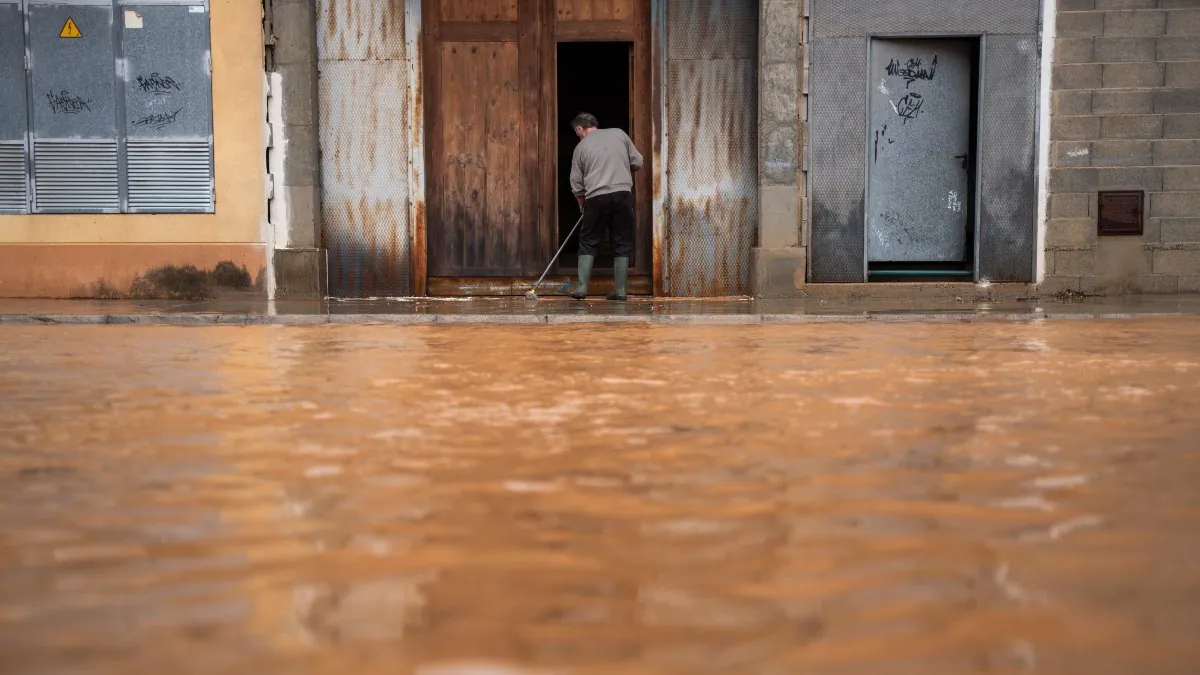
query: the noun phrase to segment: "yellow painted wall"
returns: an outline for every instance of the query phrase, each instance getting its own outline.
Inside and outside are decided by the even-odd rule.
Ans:
[[[257,0],[210,0],[216,213],[209,215],[155,215],[133,214],[75,215],[0,215],[0,244],[35,244],[58,243],[86,244],[149,243],[264,243],[266,165],[264,139],[262,5]]]

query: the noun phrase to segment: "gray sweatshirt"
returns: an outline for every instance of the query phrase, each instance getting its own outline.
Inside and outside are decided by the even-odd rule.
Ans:
[[[607,128],[594,131],[581,140],[574,150],[570,178],[572,193],[587,198],[622,191],[632,191],[632,172],[642,168],[643,158],[626,134],[620,128]]]

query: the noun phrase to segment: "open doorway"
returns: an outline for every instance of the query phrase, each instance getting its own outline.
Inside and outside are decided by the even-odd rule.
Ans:
[[[588,112],[596,116],[601,128],[619,128],[632,136],[631,76],[632,42],[562,42],[557,44],[557,97],[556,104],[557,152],[557,247],[570,232],[581,214],[570,186],[571,161],[578,140],[571,126],[571,119],[580,112]],[[577,267],[578,233],[567,244],[559,260],[558,269],[559,273],[572,273]],[[595,269],[611,269],[613,256],[610,243],[606,239],[601,245],[594,265]]]

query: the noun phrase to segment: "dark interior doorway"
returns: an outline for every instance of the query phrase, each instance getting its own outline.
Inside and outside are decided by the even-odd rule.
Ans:
[[[557,185],[557,247],[567,236],[581,215],[570,187],[571,160],[578,140],[570,124],[573,117],[580,112],[588,112],[596,116],[601,128],[619,128],[631,134],[631,61],[633,44],[629,42],[562,42],[557,45],[557,78],[556,125],[558,130]],[[567,244],[557,264],[559,273],[572,273],[577,267],[577,234]],[[609,242],[604,241],[595,262],[595,269],[611,269],[613,256]]]

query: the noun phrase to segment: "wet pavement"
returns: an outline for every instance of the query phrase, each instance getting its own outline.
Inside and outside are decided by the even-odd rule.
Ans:
[[[976,319],[1025,320],[1047,318],[1101,318],[1200,315],[1200,294],[1080,298],[1066,301],[1049,298],[1023,297],[1022,287],[997,291],[968,284],[948,290],[936,287],[926,295],[899,293],[893,296],[856,295],[854,291],[823,288],[827,295],[783,300],[759,300],[748,298],[680,299],[633,297],[625,304],[592,297],[586,303],[552,296],[530,301],[523,298],[402,298],[357,300],[269,301],[249,295],[202,302],[129,300],[38,300],[0,299],[0,323],[17,324],[74,323],[188,325],[225,323],[298,325],[383,323],[400,324],[456,323],[700,323],[801,323],[874,319]]]
[[[271,326],[0,325],[0,672],[7,674],[326,673],[439,675],[909,673],[1191,674],[1200,665],[1200,317],[1129,320],[815,323],[807,325]]]

